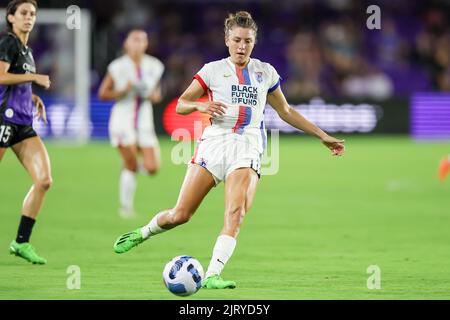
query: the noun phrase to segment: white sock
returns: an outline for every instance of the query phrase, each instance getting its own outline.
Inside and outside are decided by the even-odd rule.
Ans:
[[[136,180],[136,176],[135,172],[123,168],[120,177],[119,188],[120,204],[122,208],[132,210],[134,206],[134,197],[137,183]]]
[[[236,239],[228,235],[220,235],[217,239],[216,243],[214,247],[212,257],[206,273],[205,278],[207,278],[212,275],[220,275],[225,265],[229,259],[232,255],[236,245]]]
[[[152,218],[150,222],[148,224],[141,228],[141,233],[144,239],[146,239],[151,236],[165,232],[168,229],[164,229],[159,226],[157,222],[158,217],[164,213],[165,212],[160,212]]]

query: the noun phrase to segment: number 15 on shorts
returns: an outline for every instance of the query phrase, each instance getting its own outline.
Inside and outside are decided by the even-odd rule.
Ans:
[[[7,143],[11,136],[11,127],[6,125],[1,125],[0,128],[0,142]]]

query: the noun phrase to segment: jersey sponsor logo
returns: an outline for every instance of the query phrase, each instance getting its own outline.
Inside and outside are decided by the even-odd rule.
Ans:
[[[27,63],[24,63],[23,65],[23,69],[28,73],[34,73],[36,72],[36,68]]]
[[[232,85],[231,88],[231,92],[232,104],[236,104],[250,106],[257,106],[258,102],[258,88],[256,87],[251,86],[247,85]]]
[[[5,112],[5,116],[8,118],[12,118],[14,115],[14,110],[10,108],[8,108]]]
[[[227,77],[231,77],[233,75],[231,74],[224,74],[223,76],[227,78]]]

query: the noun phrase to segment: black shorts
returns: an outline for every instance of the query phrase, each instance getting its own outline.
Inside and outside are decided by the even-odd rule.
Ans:
[[[12,146],[26,139],[31,138],[37,136],[37,134],[32,126],[26,125],[20,125],[7,122],[0,119],[0,148],[7,148]]]

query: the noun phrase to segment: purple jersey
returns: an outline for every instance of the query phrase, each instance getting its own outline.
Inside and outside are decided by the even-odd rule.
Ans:
[[[32,82],[13,85],[0,85],[0,115],[4,121],[20,125],[32,125],[33,119],[32,88]],[[0,61],[4,61],[10,64],[8,73],[19,74],[35,73],[36,70],[31,48],[24,46],[17,36],[12,33],[8,33],[0,38]]]

